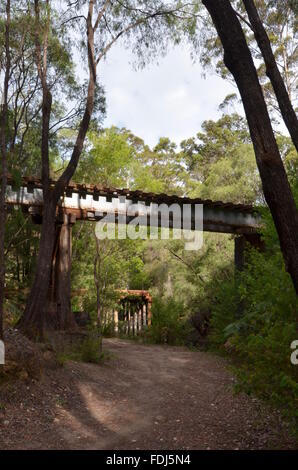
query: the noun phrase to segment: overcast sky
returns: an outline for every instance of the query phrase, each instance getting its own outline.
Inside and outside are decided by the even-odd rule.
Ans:
[[[181,45],[170,51],[166,57],[159,59],[159,65],[153,64],[148,65],[145,69],[136,71],[130,64],[133,60],[131,53],[118,45],[110,51],[105,62],[101,62],[98,69],[99,75],[99,82],[104,85],[106,91],[107,109],[107,117],[104,123],[106,127],[113,125],[126,127],[138,136],[144,139],[147,144],[154,146],[158,141],[159,137],[165,136],[179,144],[183,139],[193,136],[199,131],[201,123],[205,120],[219,117],[218,107],[227,94],[235,92],[235,88],[227,82],[214,75],[208,74],[207,78],[202,77],[202,68],[198,62],[194,64],[186,47]]]

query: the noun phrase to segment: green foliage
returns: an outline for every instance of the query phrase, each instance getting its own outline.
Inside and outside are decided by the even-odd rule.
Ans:
[[[166,300],[155,298],[152,307],[152,325],[147,335],[147,339],[155,343],[174,345],[185,345],[191,330],[190,324],[184,314],[183,304],[173,300],[174,299]]]
[[[93,334],[89,334],[89,336],[83,341],[81,349],[81,357],[83,362],[92,363],[98,364],[100,362],[102,355],[101,351],[100,340],[97,335]]]
[[[259,189],[257,185],[258,181],[257,172],[253,150],[251,145],[243,144],[236,149],[225,156],[212,165],[200,194],[203,199],[207,199],[211,197],[214,200],[228,201],[233,201],[237,203],[250,203],[255,201]],[[243,192],[244,186],[246,190],[244,195]]]
[[[91,150],[84,153],[80,161],[76,174],[76,180],[81,182],[98,183],[104,186],[129,186],[130,171],[135,153],[133,147],[128,144],[128,134],[114,127],[103,131],[99,134],[89,133],[89,139],[91,146]]]
[[[218,121],[209,120],[202,123],[202,131],[197,134],[196,138],[186,140],[181,143],[184,157],[190,177],[187,182],[188,186],[194,188],[189,192],[192,196],[239,203],[253,203],[260,198],[260,183],[253,150],[250,140],[245,120],[237,114],[223,114]]]
[[[216,302],[213,303],[212,310],[211,326],[212,330],[211,339],[213,345],[220,348],[224,348],[234,352],[237,362],[236,373],[239,379],[238,388],[249,393],[255,393],[283,407],[288,415],[298,418],[298,369],[290,361],[291,350],[289,345],[297,338],[298,324],[298,301],[289,274],[285,272],[282,256],[279,248],[277,236],[271,219],[267,215],[264,236],[267,251],[263,253],[256,250],[250,250],[248,266],[235,283],[225,282],[217,285],[215,290]]]
[[[297,105],[297,83],[296,68],[298,51],[296,46],[297,38],[297,0],[276,0],[272,1],[264,0],[258,0],[256,3],[259,15],[270,39],[271,47],[288,92],[295,108]],[[223,59],[223,50],[221,42],[214,26],[210,24],[210,19],[207,13],[203,12],[201,19],[201,25],[199,46],[197,49],[202,64],[206,71],[211,69],[223,78],[232,81],[232,76],[225,65]],[[257,65],[257,70],[267,104],[275,119],[275,125],[280,119],[280,114],[275,94],[273,90],[272,85],[266,73],[266,69],[263,58],[257,45],[254,34],[249,26],[249,22],[244,3],[240,0],[231,0],[233,7],[241,18],[240,22],[252,55]]]
[[[109,318],[105,318],[101,328],[101,332],[102,336],[107,338],[116,336],[115,335],[115,327],[114,320],[112,320]]]
[[[86,338],[81,341],[77,341],[69,345],[64,345],[64,347],[56,352],[56,356],[58,363],[62,366],[68,361],[84,362],[89,363],[99,364],[107,357],[101,350],[101,341],[95,329],[90,329]]]

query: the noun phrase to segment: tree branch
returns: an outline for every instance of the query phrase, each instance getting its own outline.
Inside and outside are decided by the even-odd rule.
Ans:
[[[177,259],[181,262],[197,276],[201,281],[201,282],[205,283],[205,282],[202,276],[188,263],[181,257],[176,253],[173,251],[168,247],[167,246],[168,251]]]
[[[106,1],[102,9],[98,14],[96,21],[93,28],[94,32],[97,30],[100,20],[102,19],[108,7],[111,3],[111,0],[106,0]]]

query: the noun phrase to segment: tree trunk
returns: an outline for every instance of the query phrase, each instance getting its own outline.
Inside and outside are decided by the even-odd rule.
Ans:
[[[96,67],[94,51],[94,30],[92,26],[92,18],[94,1],[89,0],[89,9],[87,19],[87,46],[89,73],[89,83],[84,114],[82,118],[70,161],[52,190],[50,188],[49,139],[49,129],[51,112],[52,98],[47,82],[47,55],[50,15],[50,9],[47,10],[48,14],[46,27],[44,35],[40,34],[41,26],[39,6],[39,0],[35,0],[35,17],[36,21],[35,30],[36,61],[43,92],[42,115],[42,141],[41,145],[42,163],[42,178],[44,206],[42,228],[36,272],[34,281],[23,316],[19,324],[20,328],[29,336],[33,338],[37,336],[43,338],[43,333],[45,310],[49,290],[51,273],[51,264],[55,240],[55,230],[56,206],[75,171],[80,157],[92,114],[94,105],[96,78]],[[43,36],[43,56],[42,58],[40,40]]]
[[[74,327],[75,323],[73,315],[72,316],[70,297],[71,299],[71,269],[72,243],[71,237],[72,228],[69,222],[67,214],[66,216],[60,232],[60,248],[58,253],[57,268],[57,311],[59,322],[59,329],[66,329]]]
[[[298,213],[274,135],[269,116],[255,67],[242,29],[236,14],[228,0],[203,0],[203,3],[211,15],[224,49],[224,60],[225,64],[233,75],[241,95],[255,152],[257,164],[260,174],[264,195],[271,212],[279,238],[282,253],[284,258],[286,269],[290,273],[297,295],[298,293]]]
[[[3,325],[4,313],[5,291],[5,235],[6,213],[6,205],[5,200],[7,181],[7,160],[6,137],[6,129],[8,118],[8,90],[11,64],[10,59],[10,0],[7,0],[6,5],[5,45],[5,56],[6,60],[4,81],[3,102],[1,112],[1,129],[0,133],[1,147],[1,183],[0,206],[0,339],[3,339]]]
[[[100,297],[99,288],[97,288],[97,327],[99,343],[99,352],[102,353],[103,346],[102,343],[102,315],[101,308]]]
[[[50,327],[62,330],[76,328],[76,323],[71,308],[71,269],[72,247],[72,224],[69,215],[63,213],[63,224],[56,224],[55,243],[52,259],[52,268],[50,285],[48,306],[46,310],[46,324]]]
[[[279,106],[283,118],[297,151],[298,151],[298,119],[291,103],[287,89],[277,65],[268,36],[260,18],[256,7],[253,0],[243,0],[255,37],[264,59],[266,67],[266,74],[270,80],[274,90]]]
[[[25,310],[20,320],[18,325],[25,334],[33,339],[37,338],[42,339],[45,316],[45,308],[48,303],[48,292],[49,288],[53,253],[55,242],[55,228],[56,202],[52,199],[44,206],[42,227],[40,241],[39,251],[33,285],[31,289]]]
[[[96,288],[97,321],[97,326],[99,342],[99,350],[101,354],[102,352],[102,310],[101,306],[100,285],[100,242],[94,234],[95,239],[95,243],[96,253],[94,261],[94,281]]]

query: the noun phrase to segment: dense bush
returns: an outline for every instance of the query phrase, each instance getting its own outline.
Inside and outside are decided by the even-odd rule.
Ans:
[[[190,322],[188,320],[183,314],[184,309],[183,304],[172,299],[165,299],[155,298],[152,307],[152,325],[147,334],[149,339],[154,343],[175,345],[183,345],[187,343],[191,328]]]
[[[298,301],[289,275],[285,272],[284,265],[277,238],[272,222],[267,216],[267,222],[264,238],[266,249],[264,253],[251,249],[248,254],[249,260],[245,270],[234,283],[224,282],[217,285],[215,292],[216,300],[212,309],[211,327],[212,331],[210,339],[213,346],[234,352],[237,362],[236,373],[239,379],[239,388],[249,393],[253,392],[283,407],[288,415],[298,418],[298,367],[291,364],[290,359],[291,351],[290,346],[292,341],[298,339]]]

